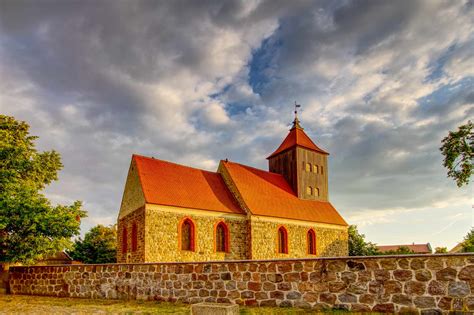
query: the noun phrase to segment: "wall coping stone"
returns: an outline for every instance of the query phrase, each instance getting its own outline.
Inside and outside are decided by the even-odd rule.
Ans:
[[[14,266],[12,266],[8,269],[13,272],[18,269],[28,268],[51,267],[69,267],[73,269],[88,266],[129,266],[138,265],[136,266],[145,265],[176,265],[199,264],[217,264],[221,263],[226,264],[249,263],[264,263],[285,262],[287,263],[305,261],[339,260],[361,260],[374,259],[397,258],[415,258],[448,257],[465,257],[474,256],[474,252],[470,252],[466,253],[458,253],[436,254],[415,254],[393,255],[363,256],[347,256],[329,257],[307,258],[284,258],[260,260],[236,260],[214,261],[200,261],[178,262],[158,262],[136,263],[117,263],[95,264],[81,264],[73,265],[69,264],[47,265]]]

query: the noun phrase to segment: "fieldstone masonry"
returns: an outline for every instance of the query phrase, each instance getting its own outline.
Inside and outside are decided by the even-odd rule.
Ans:
[[[17,267],[10,268],[10,288],[12,294],[24,294],[68,297],[180,301],[187,303],[212,302],[256,306],[298,307],[318,310],[336,308],[362,312],[374,311],[383,312],[447,313],[451,311],[474,311],[474,254],[447,254],[443,255],[421,255],[327,258],[288,260],[242,261],[179,263],[88,265]]]

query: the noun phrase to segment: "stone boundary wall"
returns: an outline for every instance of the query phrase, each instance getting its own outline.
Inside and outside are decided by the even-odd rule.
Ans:
[[[341,308],[356,311],[436,313],[454,311],[474,311],[474,254],[462,254],[418,255],[328,258],[285,260],[206,262],[90,265],[37,266],[31,267],[11,267],[9,283],[12,294],[42,295],[64,297],[181,301],[186,303],[211,302],[236,303],[242,305],[259,306],[299,307],[316,309]]]

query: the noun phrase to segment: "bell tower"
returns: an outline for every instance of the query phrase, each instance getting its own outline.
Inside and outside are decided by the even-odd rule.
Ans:
[[[306,134],[301,126],[298,118],[296,108],[300,106],[295,104],[295,117],[292,127],[287,136],[278,148],[267,158],[269,162],[269,171],[283,175],[293,189],[295,193],[300,199],[328,201],[328,177],[327,158],[329,153],[319,148]]]

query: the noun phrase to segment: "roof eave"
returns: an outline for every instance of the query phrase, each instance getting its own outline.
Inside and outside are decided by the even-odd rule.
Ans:
[[[279,152],[277,151],[273,152],[271,155],[266,158],[267,160],[275,156],[285,152],[295,147],[298,147],[303,148],[308,150],[326,155],[330,155],[331,154],[321,149],[319,150],[315,150],[315,149],[300,145],[297,144],[290,147]]]
[[[297,221],[301,221],[326,224],[332,225],[336,225],[345,227],[349,226],[345,220],[341,218],[343,222],[344,223],[326,222],[321,220],[317,221],[317,220],[300,219],[292,218],[285,216],[268,215],[264,214],[254,214],[252,215],[263,217],[273,218],[282,219],[292,220]]]

